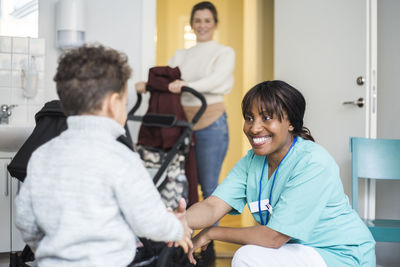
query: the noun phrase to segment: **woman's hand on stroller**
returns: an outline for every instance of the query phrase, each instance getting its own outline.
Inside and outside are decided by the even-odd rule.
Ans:
[[[181,93],[181,91],[182,87],[187,86],[187,83],[185,81],[181,80],[176,80],[168,84],[168,90],[173,93]]]
[[[143,81],[139,81],[141,82],[137,82],[135,85],[135,88],[138,93],[146,93],[146,87],[147,83]]]

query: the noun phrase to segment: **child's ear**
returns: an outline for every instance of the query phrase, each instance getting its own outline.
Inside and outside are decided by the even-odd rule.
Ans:
[[[290,132],[294,130],[294,128],[291,124],[289,127],[289,130]]]

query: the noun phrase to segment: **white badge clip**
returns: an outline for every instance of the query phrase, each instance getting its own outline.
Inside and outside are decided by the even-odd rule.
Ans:
[[[268,210],[271,215],[272,213],[272,207],[268,202],[266,205]]]
[[[272,207],[269,203],[269,199],[265,199],[260,201],[260,205],[261,211],[263,211],[268,210],[271,215],[272,213]],[[259,201],[255,201],[250,203],[249,202],[249,206],[251,213],[258,212],[259,210]]]

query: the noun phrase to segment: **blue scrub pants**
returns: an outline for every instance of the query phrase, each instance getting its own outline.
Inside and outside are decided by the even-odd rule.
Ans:
[[[227,120],[227,115],[225,113],[209,126],[203,129],[195,131],[194,134],[196,139],[195,150],[196,161],[198,176],[198,180],[201,186],[203,197],[205,199],[210,196],[218,185],[218,180],[222,164],[225,157],[228,146],[229,138]]]

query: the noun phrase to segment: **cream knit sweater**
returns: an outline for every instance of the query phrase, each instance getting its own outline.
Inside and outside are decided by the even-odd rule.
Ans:
[[[221,45],[212,40],[207,42],[198,42],[193,48],[177,50],[175,54],[170,60],[168,64],[172,67],[176,67],[178,66],[181,72],[181,78],[188,83],[188,86],[202,93],[205,97],[208,105],[224,101],[223,96],[231,91],[234,82],[233,73],[235,61],[235,51],[230,47]],[[182,96],[182,106],[200,106],[200,101],[191,95],[183,93]]]

